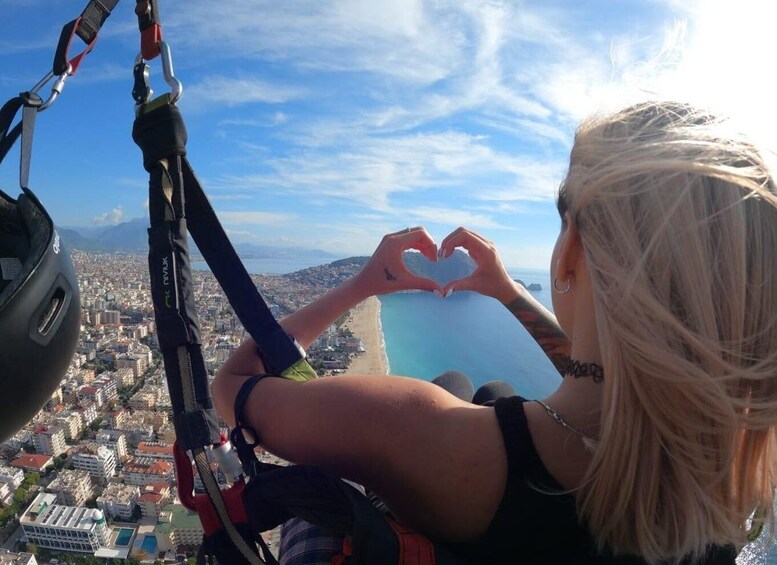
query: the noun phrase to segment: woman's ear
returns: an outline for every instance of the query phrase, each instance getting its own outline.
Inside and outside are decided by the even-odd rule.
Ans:
[[[574,221],[568,211],[564,215],[565,227],[561,235],[562,240],[557,255],[554,276],[560,281],[565,281],[575,276],[575,273],[578,266],[578,262],[583,256],[583,250],[579,232]]]

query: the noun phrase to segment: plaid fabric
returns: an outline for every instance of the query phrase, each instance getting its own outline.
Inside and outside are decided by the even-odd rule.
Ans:
[[[333,557],[342,552],[343,542],[343,536],[338,536],[326,529],[313,525],[298,518],[293,518],[282,525],[279,556],[280,565],[331,565]]]

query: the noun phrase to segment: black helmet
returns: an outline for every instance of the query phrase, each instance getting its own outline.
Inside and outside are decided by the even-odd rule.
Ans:
[[[37,198],[29,189],[24,188],[17,201],[0,191],[0,441],[4,441],[27,423],[45,404],[59,385],[74,354],[80,328],[80,304],[78,286],[73,266],[51,219]]]

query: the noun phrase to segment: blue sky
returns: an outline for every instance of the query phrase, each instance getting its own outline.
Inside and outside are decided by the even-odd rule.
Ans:
[[[189,157],[233,240],[323,249],[342,256],[370,253],[385,232],[424,224],[438,241],[462,224],[495,241],[508,267],[546,267],[559,225],[552,197],[564,174],[575,126],[586,114],[651,97],[685,98],[737,114],[756,134],[770,139],[777,123],[771,85],[775,78],[773,29],[777,8],[767,1],[669,0],[514,1],[486,0],[350,0],[241,1],[159,0],[165,33],[184,92],[180,105],[189,129]],[[30,184],[60,226],[106,225],[146,215],[147,187],[139,151],[129,138],[133,119],[132,66],[140,45],[131,0],[122,0],[102,31],[98,44],[66,86],[61,98],[38,118]],[[0,0],[0,98],[31,88],[49,69],[61,25],[81,13],[86,0]],[[0,187],[14,194],[18,185],[15,153],[0,167]],[[157,59],[152,64],[152,83],[158,93],[166,89]]]

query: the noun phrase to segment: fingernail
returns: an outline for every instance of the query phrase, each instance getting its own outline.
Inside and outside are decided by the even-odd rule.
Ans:
[[[446,298],[450,296],[453,292],[453,289],[449,289],[445,294],[445,296]]]
[[[439,290],[435,289],[434,288],[433,293],[434,295],[440,298],[443,298],[443,295]]]

